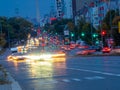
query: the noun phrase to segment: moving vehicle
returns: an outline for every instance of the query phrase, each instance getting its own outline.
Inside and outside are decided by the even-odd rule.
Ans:
[[[9,61],[10,60],[23,60],[27,59],[25,56],[19,53],[14,53],[12,54],[7,57]]]
[[[102,50],[103,53],[110,53],[111,52],[111,48],[110,48],[106,46],[107,47],[103,47]]]
[[[85,49],[81,49],[77,52],[75,53],[78,55],[86,55],[91,54],[95,52],[96,52],[96,50],[91,48],[83,48]]]

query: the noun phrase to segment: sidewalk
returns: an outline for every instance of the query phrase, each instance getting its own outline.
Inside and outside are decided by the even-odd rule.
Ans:
[[[0,55],[0,59],[6,59],[6,57],[12,53],[9,49],[5,49],[7,50],[2,54]]]
[[[11,83],[0,85],[0,90],[22,90],[22,89],[16,80],[14,80],[12,76],[7,72],[8,78],[8,79]]]
[[[1,85],[0,83],[0,90],[22,90],[22,89],[16,80],[11,76],[9,72],[7,72],[7,80],[11,82],[11,83],[3,84]],[[7,56],[11,54],[11,51],[9,49],[5,49],[7,50],[1,55],[0,56],[0,61],[2,59],[6,59]]]

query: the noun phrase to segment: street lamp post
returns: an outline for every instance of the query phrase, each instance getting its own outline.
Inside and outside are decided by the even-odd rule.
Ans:
[[[8,46],[10,50],[11,45],[10,44],[10,37],[9,30],[7,30],[8,32],[8,42],[9,46]]]
[[[0,21],[0,33],[2,37],[2,26]]]

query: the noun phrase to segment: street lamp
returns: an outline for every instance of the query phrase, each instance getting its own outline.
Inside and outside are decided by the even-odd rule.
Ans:
[[[2,37],[2,26],[0,21],[0,33]]]

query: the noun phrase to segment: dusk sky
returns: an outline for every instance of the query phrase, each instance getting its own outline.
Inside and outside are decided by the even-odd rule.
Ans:
[[[36,1],[34,0],[0,0],[0,16],[4,16],[11,17],[16,15],[15,10],[17,8],[18,8],[19,16],[25,17],[29,17],[34,18],[36,17]],[[40,13],[40,17],[43,17],[44,14],[48,14],[49,10],[50,12],[50,5],[51,7],[50,3],[51,4],[50,0],[39,0]]]

